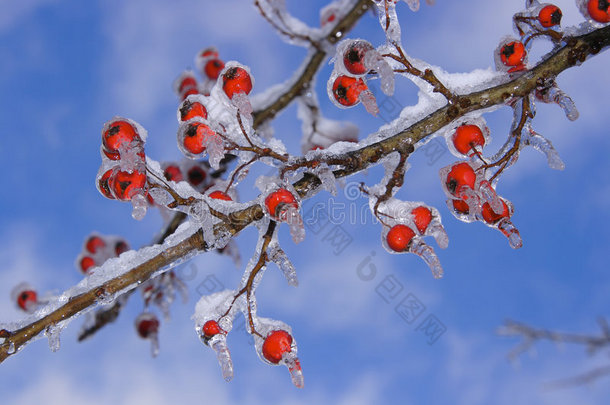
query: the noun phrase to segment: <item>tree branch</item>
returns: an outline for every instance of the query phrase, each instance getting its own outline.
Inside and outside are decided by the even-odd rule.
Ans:
[[[559,73],[586,60],[589,56],[594,55],[610,45],[610,25],[582,36],[569,39],[566,44],[530,71],[507,83],[466,95],[461,95],[459,103],[441,108],[404,130],[383,140],[342,155],[343,162],[342,167],[333,172],[336,177],[346,177],[364,169],[397,150],[404,149],[407,156],[415,150],[414,146],[417,142],[434,133],[458,118],[470,112],[481,110],[505,103],[512,98],[525,97],[547,80],[555,78]],[[16,331],[0,330],[0,338],[5,338],[0,348],[0,363],[26,343],[50,327],[77,314],[96,303],[102,295],[116,293],[134,287],[150,278],[157,270],[176,261],[192,252],[209,250],[200,231],[182,242],[142,264],[90,291],[74,297],[67,303],[40,319]],[[228,233],[234,236],[253,222],[263,218],[264,214],[262,207],[258,203],[244,209],[231,213],[214,226],[214,235],[220,235]],[[292,185],[302,198],[308,198],[314,195],[319,189],[321,182],[319,178],[306,172],[303,178]]]

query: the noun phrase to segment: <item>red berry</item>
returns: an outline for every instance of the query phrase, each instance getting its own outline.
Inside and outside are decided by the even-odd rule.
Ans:
[[[139,316],[136,321],[136,328],[138,333],[140,337],[145,339],[150,337],[152,335],[158,333],[160,323],[158,319],[154,315],[145,313]]]
[[[204,105],[199,102],[186,99],[184,100],[179,109],[180,113],[180,117],[181,121],[187,121],[195,117],[200,117],[206,120],[207,116],[207,111]]]
[[[227,70],[223,75],[223,89],[228,98],[232,99],[235,94],[242,92],[248,95],[252,89],[252,83],[251,78],[247,71],[240,67],[232,67]]]
[[[32,290],[25,290],[20,292],[17,298],[17,304],[22,310],[27,311],[37,302],[37,295],[36,291]]]
[[[88,274],[90,269],[96,266],[94,259],[88,256],[84,256],[80,261],[80,267],[82,272],[86,274]]]
[[[265,205],[268,211],[273,218],[277,218],[280,213],[285,205],[290,204],[296,209],[298,209],[298,204],[293,194],[284,188],[280,188],[272,193],[266,197],[265,201]]]
[[[526,51],[524,46],[522,42],[518,41],[513,41],[503,45],[500,50],[500,55],[502,63],[507,66],[515,67],[522,66],[526,55]]]
[[[367,73],[368,69],[365,67],[364,62],[365,56],[367,52],[374,48],[367,42],[361,41],[356,41],[349,46],[345,52],[343,57],[343,61],[344,65],[348,72],[357,75],[361,75]]]
[[[275,330],[268,334],[262,346],[262,351],[263,357],[273,364],[276,364],[280,362],[284,353],[291,352],[291,347],[293,340],[292,336],[287,332],[283,330]]]
[[[217,58],[219,55],[217,49],[214,47],[208,47],[210,48],[205,48],[202,52],[201,50],[200,56],[203,58],[212,57]]]
[[[476,146],[484,147],[485,143],[485,139],[483,133],[480,128],[476,125],[471,125],[465,124],[458,127],[452,137],[453,144],[457,151],[465,155]]]
[[[386,237],[387,242],[389,247],[393,250],[397,252],[402,252],[406,250],[415,234],[413,230],[407,226],[402,224],[400,224],[392,227],[389,231]]]
[[[115,247],[115,252],[116,256],[119,256],[130,249],[128,244],[124,241],[121,240],[121,241],[116,242]]]
[[[562,13],[558,6],[552,5],[545,5],[540,11],[538,15],[538,20],[543,27],[548,28],[561,24]]]
[[[188,96],[193,95],[199,94],[199,92],[197,88],[196,87],[192,87],[185,90],[185,92],[181,94],[181,100],[185,100]]]
[[[98,236],[91,236],[86,242],[85,249],[94,255],[99,249],[105,248],[106,244],[103,239]]]
[[[219,325],[217,321],[213,320],[208,320],[203,326],[202,331],[204,335],[204,337],[209,338],[210,338],[222,332],[222,330]]]
[[[432,219],[432,213],[430,209],[424,206],[419,206],[410,211],[413,216],[415,225],[418,230],[420,234],[423,234],[426,230]]]
[[[199,122],[193,122],[188,124],[188,126],[184,134],[183,144],[185,149],[191,154],[196,155],[200,154],[204,152],[206,148],[203,144],[206,139],[210,136],[215,136],[215,132],[207,125]]]
[[[488,202],[483,204],[481,212],[484,221],[490,224],[494,224],[503,218],[510,217],[509,209],[506,203],[501,199],[503,206],[503,210],[501,214],[495,213]]]
[[[118,170],[114,170],[109,181],[109,186],[113,194],[117,199],[125,201],[130,200],[137,193],[145,190],[147,178],[145,172],[135,170],[131,173],[126,171]]]
[[[197,186],[202,183],[205,179],[207,175],[207,174],[203,169],[198,166],[194,166],[187,172],[188,180],[189,183],[194,186]]]
[[[197,89],[197,82],[195,78],[189,74],[184,77],[180,83],[178,88],[178,92],[181,94],[189,89],[193,88]]]
[[[99,189],[100,191],[103,195],[104,196],[109,199],[115,199],[115,197],[113,196],[109,187],[108,181],[111,175],[112,175],[113,169],[109,169],[102,175],[98,182]]]
[[[453,208],[458,212],[464,214],[468,214],[470,210],[469,205],[463,200],[452,200]]]
[[[232,198],[227,194],[221,191],[218,190],[211,192],[209,195],[210,198],[228,201],[232,201]]]
[[[219,59],[214,59],[210,60],[206,63],[204,68],[204,72],[208,78],[212,80],[216,80],[221,72],[225,65],[223,61]]]
[[[358,78],[359,79],[347,76],[338,76],[333,85],[333,96],[338,103],[345,106],[354,106],[360,101],[359,98],[360,93],[368,89],[362,79]]]
[[[170,165],[165,168],[164,173],[165,178],[170,181],[178,182],[183,180],[183,176],[180,168],[176,165]]]
[[[588,12],[592,19],[600,23],[606,23],[610,22],[610,1],[606,0],[589,0],[587,6]]]
[[[102,136],[102,140],[104,147],[104,151],[110,160],[118,160],[120,157],[118,153],[120,148],[128,145],[132,142],[142,142],[134,126],[128,122],[123,120],[119,120],[111,123],[103,133]]]
[[[476,179],[476,175],[471,166],[467,163],[464,162],[454,165],[447,175],[446,182],[446,186],[450,193],[459,197],[461,197],[463,192],[460,190],[464,187],[474,189]]]

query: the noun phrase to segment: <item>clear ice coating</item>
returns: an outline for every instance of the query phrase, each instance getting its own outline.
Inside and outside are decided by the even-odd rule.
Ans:
[[[567,118],[571,121],[575,121],[579,117],[579,113],[572,99],[564,92],[555,85],[552,85],[547,91],[543,93],[542,100],[548,103],[555,103],[561,107],[565,114]]]
[[[136,220],[141,220],[145,217],[147,210],[148,206],[148,202],[146,198],[143,193],[138,193],[131,197],[131,201],[133,208],[132,213],[132,217]]]
[[[230,381],[233,377],[234,373],[232,359],[228,347],[226,343],[226,336],[222,333],[214,336],[211,340],[209,344],[211,348],[215,351],[219,365],[221,369],[222,376],[225,381]]]
[[[294,266],[285,253],[279,246],[275,240],[269,245],[268,252],[268,258],[272,261],[277,264],[280,269],[283,273],[289,285],[296,287],[298,286],[298,280],[296,270]]]
[[[293,385],[298,388],[304,388],[304,377],[300,363],[300,361],[296,355],[292,352],[286,352],[282,358],[282,362],[285,364],[289,371]]]
[[[529,124],[527,126],[527,136],[523,138],[523,144],[531,146],[542,153],[547,157],[547,161],[550,168],[557,170],[563,170],[565,167],[565,165],[558,153],[549,140],[544,137],[533,130]]]
[[[363,91],[359,94],[358,98],[364,106],[367,112],[374,116],[375,116],[379,113],[379,109],[377,105],[375,95],[368,89]]]
[[[420,240],[414,240],[410,246],[409,251],[421,257],[428,266],[432,272],[433,276],[437,279],[442,278],[444,272],[442,267],[440,261],[436,255],[432,247]]]
[[[508,238],[509,244],[513,249],[517,249],[522,247],[523,243],[518,230],[517,229],[508,218],[503,218],[497,225],[498,229]]]
[[[302,242],[305,238],[305,230],[302,218],[299,212],[299,210],[291,205],[287,205],[286,209],[282,210],[282,211],[279,215],[279,219],[283,222],[287,223],[289,226],[291,236],[295,244]]]
[[[54,324],[46,328],[45,332],[45,336],[47,337],[50,350],[53,352],[57,352],[60,348],[61,343],[60,341],[61,327]]]

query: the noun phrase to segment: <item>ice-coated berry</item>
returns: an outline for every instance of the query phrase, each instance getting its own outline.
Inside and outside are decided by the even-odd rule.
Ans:
[[[251,78],[247,71],[240,67],[233,67],[228,69],[223,75],[223,89],[228,98],[232,99],[235,94],[242,92],[248,95],[252,89],[252,83]]]
[[[203,169],[198,166],[193,166],[187,173],[188,181],[191,185],[196,186],[197,186],[203,182],[206,178],[207,174],[206,173]]]
[[[209,320],[203,325],[202,330],[204,337],[209,338],[210,338],[222,332],[222,330],[219,325],[217,321],[213,320]]]
[[[518,41],[512,41],[503,45],[500,50],[500,57],[503,64],[507,66],[514,67],[520,66],[522,65],[526,55],[526,51],[524,46],[522,42]]]
[[[196,117],[200,117],[207,120],[207,110],[204,105],[197,101],[192,101],[189,99],[185,99],[179,108],[181,121],[187,121],[191,119]]]
[[[291,352],[291,347],[293,340],[292,336],[287,332],[283,330],[276,330],[269,333],[265,339],[262,346],[262,351],[263,357],[273,364],[278,364],[281,360],[283,355],[288,352]]]
[[[195,155],[202,154],[205,150],[204,141],[210,136],[215,136],[215,132],[207,125],[200,122],[193,122],[189,124],[188,123],[188,127],[184,133],[184,137],[183,142],[184,148],[189,152]]]
[[[392,227],[388,232],[386,239],[388,246],[394,251],[398,252],[402,252],[406,250],[415,234],[413,230],[407,226],[402,224],[399,224]]]
[[[112,160],[117,160],[121,157],[118,155],[120,147],[124,147],[135,141],[138,142],[142,142],[134,126],[129,122],[122,120],[118,120],[109,124],[107,128],[102,135],[102,142],[107,156]]]
[[[106,245],[105,241],[100,237],[95,235],[90,237],[89,237],[85,245],[86,250],[91,253],[94,254],[99,250],[104,248]]]
[[[365,56],[367,52],[372,50],[374,48],[368,42],[362,41],[355,41],[345,50],[343,57],[343,61],[344,65],[348,72],[355,75],[361,75],[367,73],[368,69],[365,67],[364,62]]]
[[[474,189],[476,179],[476,175],[473,169],[468,163],[462,162],[462,163],[455,164],[447,175],[446,182],[446,187],[451,194],[460,197],[462,196],[461,188],[466,187]]]
[[[228,194],[223,192],[219,190],[218,190],[211,192],[209,195],[209,197],[215,199],[228,201],[232,201],[232,199]]]
[[[335,100],[340,104],[347,107],[356,105],[360,102],[359,97],[362,92],[368,89],[368,88],[362,79],[343,75],[336,78],[332,89]]]
[[[108,182],[110,190],[117,199],[125,201],[130,200],[136,194],[145,190],[147,180],[146,173],[136,170],[131,172],[120,170],[114,170]]]
[[[470,211],[469,205],[463,200],[452,200],[452,204],[454,209],[458,212],[464,214],[468,214]]]
[[[506,203],[502,199],[503,210],[501,214],[495,213],[488,202],[484,203],[481,209],[481,214],[485,222],[490,224],[494,224],[503,218],[511,216],[510,215],[509,209]]]
[[[458,127],[452,137],[453,145],[459,153],[466,155],[476,146],[483,147],[485,144],[485,139],[482,131],[477,125],[465,124]]]
[[[177,182],[179,182],[183,180],[183,176],[180,167],[176,165],[168,165],[164,170],[164,176],[167,180]]]
[[[105,197],[109,199],[114,199],[116,198],[112,195],[108,182],[111,175],[112,175],[113,169],[109,169],[101,176],[98,182],[100,191],[103,195]]]
[[[144,339],[148,338],[155,334],[157,334],[159,329],[160,323],[156,316],[152,314],[145,313],[140,315],[136,320],[136,329],[140,337]]]
[[[423,234],[432,220],[432,213],[430,209],[424,206],[418,206],[411,211],[415,225],[418,230],[420,234]]]
[[[548,28],[561,24],[562,14],[560,8],[554,5],[550,4],[543,7],[540,11],[538,15],[538,20],[543,27]]]
[[[214,47],[208,47],[201,51],[200,56],[203,58],[209,58],[207,57],[217,58],[219,55],[218,50]]]
[[[221,72],[225,65],[223,61],[216,58],[211,60],[207,61],[204,67],[204,72],[207,77],[212,80],[216,80]]]
[[[81,270],[84,274],[88,274],[90,269],[96,266],[94,259],[88,256],[84,256],[80,261],[79,265]]]
[[[115,255],[118,256],[127,251],[130,249],[128,244],[124,241],[121,240],[121,241],[116,242],[114,250],[115,250]]]
[[[269,213],[273,218],[277,218],[281,211],[284,206],[288,204],[293,206],[296,209],[298,209],[298,204],[293,194],[289,191],[283,188],[280,188],[272,193],[266,197],[265,201],[265,205]]]
[[[587,10],[591,18],[597,22],[602,23],[606,23],[610,22],[610,1],[606,0],[589,0],[587,4]]]
[[[21,291],[17,297],[17,304],[22,310],[27,311],[34,305],[36,304],[37,300],[37,295],[36,291],[32,290],[25,290]]]

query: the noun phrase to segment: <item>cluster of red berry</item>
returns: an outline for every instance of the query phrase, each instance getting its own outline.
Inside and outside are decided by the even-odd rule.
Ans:
[[[461,123],[447,138],[452,150],[465,157],[471,157],[470,161],[459,161],[441,169],[440,174],[444,190],[448,198],[447,204],[451,212],[459,219],[466,222],[477,220],[481,221],[490,226],[499,229],[509,240],[511,247],[518,248],[523,246],[519,233],[510,220],[513,213],[513,206],[509,201],[497,195],[491,183],[486,177],[486,169],[481,151],[488,141],[488,135],[489,131],[482,121],[479,119]]]
[[[102,144],[101,149],[102,163],[97,178],[97,187],[101,194],[107,198],[133,202],[134,206],[144,207],[144,212],[134,210],[134,218],[141,219],[145,211],[147,188],[147,179],[144,146],[146,138],[146,131],[134,121],[124,118],[117,117],[105,124],[102,130]]]
[[[365,75],[374,73],[380,75],[382,82],[382,90],[389,95],[393,94],[393,73],[387,62],[383,58],[369,42],[362,40],[344,40],[337,46],[337,57],[334,69],[329,79],[327,87],[331,101],[340,108],[346,108],[354,106],[362,102],[369,113],[375,115],[379,112],[374,95],[367,86]],[[391,82],[385,86],[385,82]]]
[[[114,236],[106,236],[94,233],[87,238],[84,244],[82,251],[78,256],[75,263],[77,268],[85,275],[89,275],[92,269],[103,264],[107,260],[113,257],[117,257],[124,252],[128,251],[130,248],[127,242],[122,238]]]
[[[448,237],[441,223],[440,215],[436,209],[419,202],[400,202],[392,200],[384,205],[384,218],[384,225],[382,235],[382,244],[389,253],[412,253],[421,257],[430,268],[435,278],[440,278],[443,274],[442,267],[432,248],[423,241],[423,236],[433,236],[441,249],[448,247]]]

